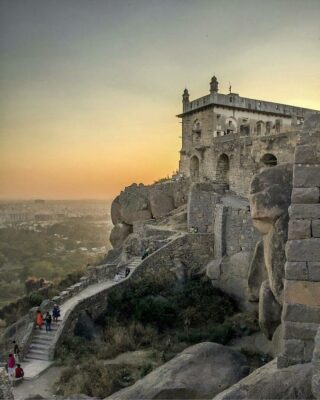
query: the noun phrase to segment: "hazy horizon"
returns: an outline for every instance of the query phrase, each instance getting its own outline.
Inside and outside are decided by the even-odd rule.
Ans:
[[[0,199],[33,199],[74,200],[86,198],[108,200],[133,182],[149,184],[158,179],[169,175],[178,168],[181,132],[179,120],[174,116],[181,112],[181,97],[184,87],[188,88],[192,99],[208,94],[210,79],[214,73],[218,78],[221,92],[226,93],[231,81],[233,91],[243,96],[320,110],[320,81],[319,77],[320,45],[320,2],[316,0],[227,0],[161,0],[66,0],[62,2],[47,0],[0,0],[0,86],[2,94],[0,102]]]

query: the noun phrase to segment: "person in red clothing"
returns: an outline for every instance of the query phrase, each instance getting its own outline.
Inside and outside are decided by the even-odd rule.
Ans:
[[[15,370],[15,378],[22,378],[24,377],[24,373],[23,368],[19,365],[21,364],[17,364],[17,366]]]
[[[37,310],[36,317],[36,324],[41,331],[41,328],[43,324],[43,316],[40,310]]]

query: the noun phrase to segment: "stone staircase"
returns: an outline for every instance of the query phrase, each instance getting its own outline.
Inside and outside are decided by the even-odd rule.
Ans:
[[[33,360],[49,361],[49,349],[51,344],[54,339],[55,335],[60,324],[61,320],[57,322],[52,322],[51,327],[51,331],[46,332],[44,324],[41,330],[35,330],[34,335],[27,354],[23,361],[27,362]]]
[[[130,269],[130,273],[142,262],[141,257],[133,257],[130,262],[126,267],[128,267]],[[124,269],[120,271],[119,270],[119,274],[121,278],[125,278],[125,269]]]
[[[35,329],[32,340],[27,353],[23,361],[26,362],[33,362],[36,360],[46,361],[50,361],[50,349],[62,320],[63,320],[63,316],[66,310],[62,310],[61,316],[58,322],[52,322],[51,327],[51,331],[46,332],[45,325],[43,325],[41,330]],[[130,274],[141,262],[141,257],[133,257],[127,266],[130,270]],[[125,268],[124,270],[119,271],[120,281],[125,278]],[[61,306],[63,307],[63,303]],[[113,283],[116,284],[117,282]]]

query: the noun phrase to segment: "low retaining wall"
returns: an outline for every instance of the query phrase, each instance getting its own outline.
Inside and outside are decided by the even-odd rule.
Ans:
[[[148,273],[161,274],[164,269],[173,271],[177,269],[177,262],[184,265],[190,271],[195,271],[205,266],[208,261],[213,255],[213,236],[209,234],[186,234],[177,238],[152,254],[144,260],[141,263],[129,276],[116,284],[82,300],[66,313],[65,316],[58,329],[55,340],[50,349],[50,358],[53,359],[57,348],[59,347],[66,338],[72,336],[79,316],[82,311],[87,311],[94,320],[103,313],[107,306],[108,296],[112,292],[127,288],[129,289],[131,283],[136,279],[140,279],[144,274]]]

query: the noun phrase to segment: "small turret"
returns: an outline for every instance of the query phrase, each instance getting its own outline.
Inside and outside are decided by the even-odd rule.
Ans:
[[[217,76],[213,76],[210,83],[210,92],[211,94],[215,92],[218,92],[218,81],[216,77]]]
[[[189,105],[189,93],[187,89],[188,88],[185,88],[183,94],[183,112],[184,112],[188,109]]]

